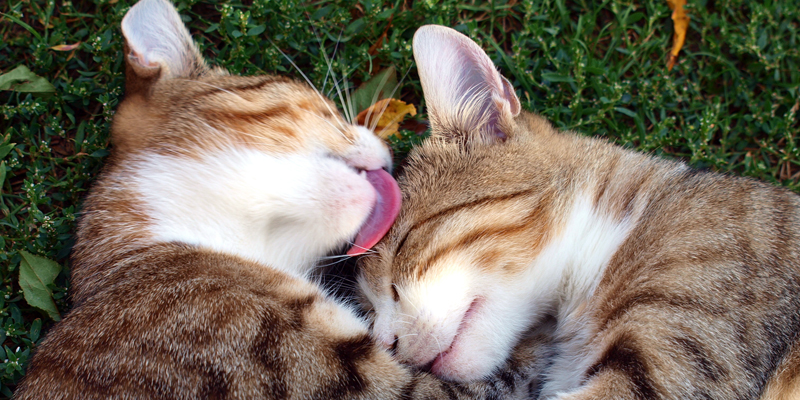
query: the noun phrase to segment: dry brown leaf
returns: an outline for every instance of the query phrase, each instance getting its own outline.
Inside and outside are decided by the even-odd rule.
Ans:
[[[368,50],[368,54],[372,55],[376,55],[378,50],[383,44],[383,43],[387,38],[388,31],[392,26],[392,22],[394,14],[389,16],[387,25],[382,34],[376,41]]]
[[[673,45],[668,58],[667,68],[671,71],[677,61],[677,57],[685,41],[687,31],[689,23],[689,18],[684,8],[686,4],[686,0],[667,0],[668,6],[673,12],[671,17],[673,21],[674,25]]]
[[[373,55],[373,56],[377,54],[377,50],[383,45],[383,43],[387,36],[387,32],[385,30],[384,32],[368,50],[368,54]]]
[[[58,51],[70,51],[76,49],[81,43],[82,42],[78,42],[74,44],[63,44],[50,47],[50,49]]]
[[[360,125],[371,127],[374,125],[374,130],[379,137],[386,139],[390,136],[398,132],[400,122],[408,115],[412,116],[416,115],[416,107],[412,104],[407,104],[399,99],[388,98],[379,101],[358,114],[355,121]]]

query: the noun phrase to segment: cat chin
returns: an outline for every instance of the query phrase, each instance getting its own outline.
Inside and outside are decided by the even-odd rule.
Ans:
[[[431,366],[431,372],[444,379],[462,382],[475,381],[484,378],[494,372],[496,368],[502,364],[508,356],[511,348],[516,340],[518,327],[507,321],[514,316],[506,315],[487,299],[479,297],[470,307],[459,327],[459,331],[448,350],[437,355]]]
[[[432,364],[431,368],[431,372],[442,379],[460,382],[469,382],[482,379],[489,375],[499,363],[492,359],[485,359],[476,355],[465,355],[472,350],[464,349],[462,345],[460,348],[453,348],[453,350],[439,355]],[[491,365],[491,368],[486,368],[486,365]]]
[[[491,371],[484,371],[484,363],[476,362],[475,357],[479,357],[480,351],[476,352],[475,347],[470,345],[476,335],[474,331],[478,328],[475,323],[483,309],[484,299],[479,297],[474,299],[462,318],[455,336],[447,349],[436,356],[431,366],[431,372],[440,377],[447,379],[459,381],[466,381],[480,379]]]

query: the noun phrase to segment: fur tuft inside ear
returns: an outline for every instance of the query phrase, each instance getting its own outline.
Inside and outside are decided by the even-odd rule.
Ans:
[[[504,129],[520,111],[520,103],[509,81],[500,75],[489,57],[473,40],[450,28],[434,25],[426,25],[418,29],[413,38],[413,51],[420,77],[432,126],[436,134],[470,139],[475,136],[483,140],[493,141],[506,139],[508,133]]]
[[[128,11],[123,19],[122,24],[122,31],[127,43],[128,54],[127,61],[136,73],[146,78],[151,76],[160,70],[160,78],[187,77],[200,75],[208,69],[176,10],[168,0],[141,0]]]

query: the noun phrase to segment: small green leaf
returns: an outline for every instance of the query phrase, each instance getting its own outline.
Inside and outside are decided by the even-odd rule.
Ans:
[[[320,8],[312,14],[311,19],[316,20],[318,20],[326,16],[330,13],[333,8],[333,6],[332,5],[328,5]]]
[[[6,170],[5,161],[1,161],[0,164],[0,195],[2,194],[4,186],[6,175]]]
[[[16,353],[11,350],[6,346],[4,346],[4,347],[6,354],[7,359],[12,363],[18,360]]]
[[[39,317],[32,322],[29,334],[31,341],[36,342],[40,336],[42,324],[42,321]]]
[[[615,107],[614,110],[618,112],[633,118],[636,118],[637,116],[638,115],[634,112],[626,108],[619,107]]]
[[[541,76],[544,80],[552,82],[567,82],[571,83],[575,80],[571,77],[562,75],[555,73],[542,73]]]
[[[16,23],[21,26],[32,34],[40,41],[42,41],[42,38],[40,34],[34,29],[29,25],[18,18],[10,14],[0,13],[0,16],[2,16]]]
[[[5,156],[13,149],[16,144],[17,143],[10,143],[0,147],[0,160],[4,159]]]
[[[110,154],[110,153],[108,150],[104,149],[99,149],[90,154],[90,157],[97,158],[101,158],[106,156]]]
[[[394,67],[389,67],[375,75],[367,81],[361,84],[352,94],[352,101],[355,113],[355,115],[366,109],[379,100],[391,97],[395,97],[399,94],[396,90],[398,84],[396,75],[396,71]]]
[[[378,14],[376,17],[379,20],[385,20],[392,16],[394,14],[395,10],[391,8],[389,8]]]
[[[36,93],[51,93],[55,92],[55,87],[43,77],[38,76],[32,72],[24,65],[21,65],[11,71],[4,74],[0,75],[0,90],[9,90],[21,92]]]
[[[219,24],[215,23],[213,24],[211,24],[208,28],[204,30],[204,33],[208,33],[216,31],[219,27]]]
[[[265,30],[267,25],[263,24],[248,29],[247,34],[249,36],[256,36],[262,34]]]
[[[52,292],[48,286],[53,284],[58,274],[61,270],[61,266],[56,262],[44,257],[33,255],[21,249],[20,251],[21,258],[19,276],[19,284],[23,291],[24,297],[28,304],[47,313],[53,320],[60,321],[60,316],[52,297]]]
[[[347,35],[351,35],[356,34],[361,32],[366,25],[366,23],[363,18],[359,18],[354,21],[348,25],[344,32]]]

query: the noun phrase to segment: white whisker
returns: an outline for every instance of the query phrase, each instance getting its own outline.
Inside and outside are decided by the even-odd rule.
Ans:
[[[418,316],[420,313],[419,309],[416,306],[410,299],[401,289],[397,284],[393,283],[392,284],[392,285],[398,293],[400,295],[405,297],[407,301],[415,310]]]
[[[441,354],[443,350],[442,349],[441,345],[438,339],[434,333],[432,336],[432,338],[436,341],[438,349],[438,353],[436,354]]]
[[[338,260],[325,264],[320,264],[315,267],[319,268],[323,268],[337,264],[341,262],[343,260]]]
[[[371,106],[375,104],[378,100],[379,95],[388,80],[389,74],[385,74],[373,96],[369,110],[365,119],[365,122],[370,123],[371,127],[369,129],[374,132],[374,130],[378,123],[380,116],[374,120],[376,121],[371,123],[371,117],[373,110]]]
[[[397,84],[396,84],[388,98],[392,98],[401,85],[404,80],[405,80],[407,76],[410,71],[410,66],[406,71],[406,72]],[[377,126],[378,122],[380,118],[383,114],[388,106],[388,101],[383,107],[375,121],[369,129],[374,132]],[[375,103],[373,100],[373,104]]]
[[[280,49],[274,42],[270,41],[270,42],[294,67],[301,75],[311,87],[319,97],[332,114],[336,114],[330,107],[330,106],[327,102],[326,98],[322,95],[313,83],[301,69],[295,64],[293,60]],[[346,129],[342,123],[341,128]]]
[[[356,245],[354,242],[348,241],[348,245],[349,243],[352,247],[356,247],[360,249],[365,251],[365,252],[361,254],[368,254],[368,253],[372,254],[372,253],[376,254],[378,253],[369,248],[366,248],[362,246]]]
[[[349,255],[334,255],[332,256],[325,256],[318,258],[321,260],[334,259],[338,259],[342,260],[347,259],[353,257]]]
[[[341,36],[344,30],[344,27],[342,27],[338,36],[332,56],[328,58],[327,53],[322,45],[322,41],[312,23],[312,29],[320,44],[321,50],[322,48],[322,53],[328,67],[328,70],[323,81],[322,90],[324,92],[326,86],[327,80],[333,70],[332,64],[331,60],[335,58],[337,53],[340,42]]]
[[[322,92],[324,92],[327,81],[329,75],[334,76],[334,82],[335,80],[335,76],[333,71],[331,58],[327,57],[327,52],[322,43],[322,40],[312,23],[311,27],[320,45],[321,53],[325,61],[328,68],[326,75],[323,81]],[[340,30],[340,35],[335,47],[334,52],[332,57],[335,57],[336,53],[338,49],[339,41],[344,28],[343,27],[341,32]],[[347,113],[344,109],[346,105],[342,105],[346,120],[352,123],[352,118],[349,118]],[[350,143],[352,144],[353,142],[350,138],[345,135],[344,132],[340,132],[343,137]],[[315,88],[316,92],[321,95],[321,92]],[[329,106],[329,110],[333,113],[333,112]],[[346,129],[343,125],[342,130]],[[328,93],[326,97],[330,97]],[[340,97],[341,100],[341,94]]]
[[[400,336],[395,340],[398,341],[402,338],[409,336],[418,336],[418,334],[416,333],[411,333],[407,334]]]
[[[339,85],[336,79],[335,72],[332,75],[334,79],[334,86],[335,88],[343,108],[343,112],[347,121],[352,121],[353,119],[349,114],[349,110],[345,102],[344,97],[342,93],[342,89]],[[343,85],[347,75],[345,72],[343,79]]]
[[[349,113],[349,117],[350,115],[349,121],[352,125],[356,123],[355,119],[357,118],[356,111],[350,95],[349,84],[346,77],[347,76],[343,77],[344,81],[344,91],[346,98],[347,102],[347,106]]]

